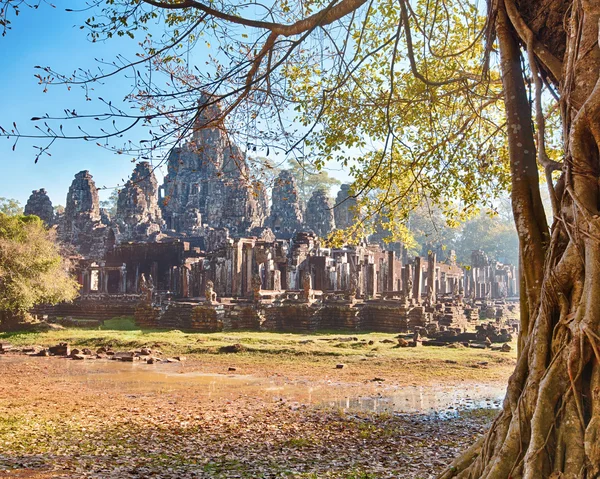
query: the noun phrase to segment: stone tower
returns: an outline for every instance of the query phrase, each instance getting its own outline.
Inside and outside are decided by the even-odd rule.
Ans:
[[[27,202],[24,209],[24,215],[36,215],[44,222],[46,226],[53,226],[55,218],[53,206],[47,194],[46,190],[42,188],[42,189],[32,191],[32,193]]]
[[[357,199],[350,196],[350,191],[351,185],[347,184],[342,184],[336,198],[334,211],[335,225],[337,229],[345,229],[351,226],[355,223],[357,215]]]
[[[89,171],[85,170],[76,174],[67,195],[65,211],[59,226],[59,238],[64,242],[74,245],[80,254],[88,258],[102,258],[105,251],[105,237],[108,232],[108,228],[102,224],[99,206],[99,201],[97,189]]]
[[[273,187],[272,196],[272,204],[269,218],[267,224],[276,235],[288,235],[293,233],[302,229],[303,217],[300,206],[296,183],[295,179],[289,170],[282,170],[276,179]]]
[[[321,238],[325,238],[332,232],[335,227],[334,218],[333,205],[331,200],[324,189],[316,189],[307,203],[305,215],[305,223],[307,228],[315,233]]]
[[[252,183],[244,154],[231,140],[220,122],[206,125],[212,120],[220,116],[221,112],[217,104],[208,105],[210,98],[203,97],[191,140],[180,148],[174,148],[168,159],[168,171],[161,192],[160,205],[167,228],[180,232],[190,231],[188,210],[196,210],[195,215],[202,218],[202,222],[213,228],[227,228],[235,235],[243,235],[253,228],[262,226],[265,218],[259,200],[254,193],[255,187]]]
[[[156,239],[163,228],[164,223],[158,201],[158,184],[151,166],[148,162],[141,162],[136,165],[131,178],[119,192],[117,203],[117,212],[115,216],[115,221],[118,227],[121,241],[144,241]]]

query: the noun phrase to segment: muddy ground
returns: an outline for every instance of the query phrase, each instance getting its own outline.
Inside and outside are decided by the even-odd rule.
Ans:
[[[447,358],[438,349],[428,363],[425,352],[403,353],[403,357],[381,355],[354,355],[342,358],[307,354],[280,355],[266,354],[197,354],[182,362],[149,365],[142,362],[127,363],[105,360],[76,361],[54,357],[29,357],[11,354],[0,355],[0,477],[37,478],[235,478],[434,478],[458,453],[480,436],[496,414],[506,379],[514,364],[513,356],[481,352],[448,350]],[[345,367],[335,368],[342,360]]]

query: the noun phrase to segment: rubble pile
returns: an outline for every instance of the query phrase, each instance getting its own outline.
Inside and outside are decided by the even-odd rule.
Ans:
[[[439,305],[441,310],[435,313],[435,319],[438,323],[440,327],[443,326],[447,328],[463,328],[467,326],[467,323],[463,307],[450,303],[443,303]]]
[[[425,307],[421,306],[414,306],[408,313],[408,330],[414,330],[417,328],[424,328],[431,322],[432,318],[432,312],[427,312]]]

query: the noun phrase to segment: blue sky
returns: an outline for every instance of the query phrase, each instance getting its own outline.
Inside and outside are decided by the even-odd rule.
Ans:
[[[68,73],[78,68],[96,68],[95,58],[111,61],[119,54],[133,59],[140,39],[114,38],[106,42],[91,43],[88,39],[85,31],[79,28],[90,14],[89,12],[65,12],[66,8],[77,9],[84,2],[73,0],[60,0],[56,9],[42,3],[38,10],[23,8],[20,15],[12,18],[14,27],[4,37],[0,37],[0,92],[2,100],[0,111],[0,126],[10,129],[15,121],[21,133],[36,133],[35,124],[29,119],[46,115],[61,116],[65,108],[74,109],[80,114],[87,113],[96,114],[105,110],[98,101],[86,102],[83,92],[78,87],[68,91],[65,86],[51,86],[46,94],[33,74],[41,72],[33,66],[50,66],[56,71]],[[109,187],[99,192],[102,200],[111,194],[111,188],[124,183],[134,168],[130,158],[99,147],[94,143],[81,140],[57,141],[50,150],[51,156],[44,156],[34,165],[36,151],[33,146],[44,146],[41,140],[20,140],[12,152],[13,141],[0,138],[0,197],[15,198],[24,206],[33,189],[46,188],[54,205],[64,204],[68,189],[77,171],[90,170],[98,187]],[[129,82],[120,78],[98,87],[90,96],[109,98],[115,103],[128,93]],[[329,173],[343,181],[348,181],[347,172],[333,164]],[[145,136],[142,129],[132,131],[130,139],[137,140]]]
[[[85,31],[78,28],[89,14],[65,12],[65,8],[74,8],[82,3],[69,0],[59,0],[57,9],[43,4],[37,11],[25,8],[17,18],[13,17],[13,28],[4,37],[0,37],[0,125],[9,130],[14,120],[22,133],[35,132],[31,117],[45,115],[61,115],[64,108],[74,108],[79,114],[86,111],[95,113],[104,109],[97,102],[86,102],[82,91],[77,89],[69,91],[64,87],[51,87],[46,94],[35,77],[34,65],[49,66],[60,72],[70,72],[79,67],[95,67],[94,58],[112,59],[120,53],[132,58],[138,41],[121,38],[102,43],[92,43],[87,39]],[[33,189],[46,188],[54,205],[64,204],[68,188],[76,172],[86,169],[91,172],[98,186],[114,186],[129,176],[133,168],[129,158],[116,154],[84,141],[60,141],[54,144],[50,150],[51,156],[44,156],[34,165],[35,149],[31,146],[44,144],[39,140],[20,140],[13,152],[13,141],[2,138],[0,142],[0,197],[16,198],[23,206]],[[111,82],[110,86],[103,91],[95,94],[115,98],[122,98],[126,92],[126,83]],[[101,198],[107,197],[111,191],[100,191]]]

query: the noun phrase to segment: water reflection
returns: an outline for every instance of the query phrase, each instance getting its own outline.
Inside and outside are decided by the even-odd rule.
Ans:
[[[389,412],[414,413],[427,413],[455,411],[469,409],[495,409],[500,408],[505,392],[503,387],[495,385],[486,385],[474,386],[469,384],[457,386],[410,386],[398,388],[398,390],[388,394],[378,394],[374,396],[344,397],[344,398],[324,401],[323,405],[351,410],[358,410],[378,413]]]
[[[407,386],[377,382],[370,382],[363,384],[335,382],[317,378],[313,380],[289,380],[280,376],[259,377],[234,373],[222,374],[208,373],[196,370],[203,365],[188,366],[185,362],[149,365],[142,362],[126,363],[115,361],[74,361],[56,358],[38,358],[22,356],[4,356],[1,361],[42,366],[49,361],[59,362],[64,369],[64,380],[79,382],[82,387],[110,394],[122,393],[132,398],[162,394],[175,394],[180,390],[191,391],[199,400],[232,399],[242,396],[251,396],[258,400],[286,402],[293,408],[305,405],[340,408],[350,411],[413,413],[439,413],[447,415],[459,410],[484,408],[489,409],[499,408],[505,393],[505,386],[498,384],[484,384],[462,383],[447,385],[418,385]]]

